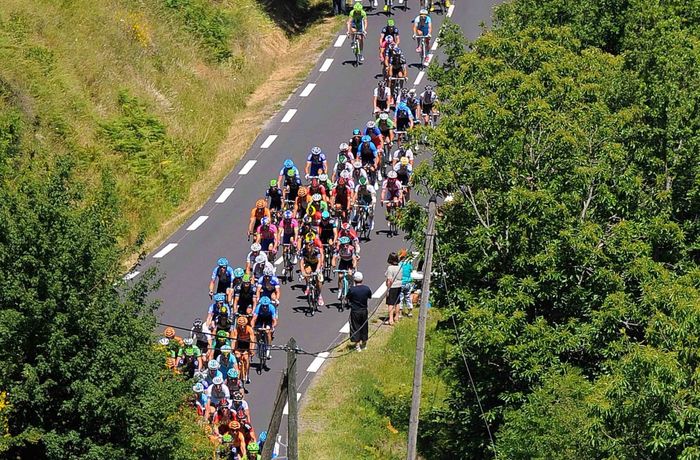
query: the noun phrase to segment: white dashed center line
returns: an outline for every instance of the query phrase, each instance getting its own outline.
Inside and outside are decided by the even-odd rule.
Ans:
[[[209,216],[203,216],[199,216],[186,230],[189,231],[193,231],[197,229],[200,226],[207,220]]]
[[[249,160],[240,171],[238,175],[244,175],[248,174],[255,164],[256,164],[257,160]]]
[[[261,148],[265,149],[269,148],[276,139],[279,136],[275,135],[269,135],[266,139],[261,146]]]
[[[417,75],[417,76],[414,82],[414,86],[419,85],[425,74],[425,72],[424,71],[420,71]]]
[[[300,97],[307,97],[312,92],[316,85],[317,84],[311,83],[309,83],[300,94]]]
[[[319,70],[321,72],[327,72],[333,62],[333,58],[329,58],[325,60],[323,64]]]
[[[340,35],[339,35],[334,44],[334,47],[338,48],[342,46],[348,35],[342,34]]]
[[[229,196],[231,195],[234,190],[234,188],[227,188],[223,190],[223,191],[216,200],[215,202],[218,203],[224,203]]]
[[[170,243],[166,245],[166,246],[153,256],[153,258],[161,258],[168,254],[171,251],[176,247],[179,245],[176,243]]]
[[[318,371],[325,360],[329,355],[329,352],[322,352],[315,358],[309,366],[306,371],[308,372],[312,372],[314,373]]]
[[[296,114],[297,110],[298,109],[289,109],[281,121],[283,123],[288,123],[293,117]]]
[[[279,257],[276,261],[275,259],[274,265],[280,265],[282,263],[283,259],[283,257]]]

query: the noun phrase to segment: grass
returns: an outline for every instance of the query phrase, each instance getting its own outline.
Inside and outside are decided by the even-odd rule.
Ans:
[[[370,338],[367,350],[330,360],[314,380],[301,408],[300,419],[299,451],[301,459],[404,459],[406,455],[407,432],[410,409],[417,326],[417,318],[406,318],[392,328],[383,325],[377,334]],[[437,371],[438,355],[444,347],[441,336],[435,333],[439,312],[431,309],[428,325],[428,337],[423,384],[421,411],[441,406],[446,388]],[[335,355],[346,352],[344,348]]]
[[[17,156],[14,167],[18,171],[39,171],[58,157],[71,156],[78,165],[83,180],[97,182],[105,169],[115,175],[128,232],[124,237],[126,243],[148,236],[154,243],[204,200],[252,141],[271,111],[262,109],[286,97],[313,62],[308,50],[314,53],[330,39],[334,21],[317,21],[304,35],[290,36],[275,24],[257,0],[115,0],[107,3],[82,0],[42,1],[4,0],[0,13],[0,111],[1,119],[20,114],[22,154]],[[284,77],[270,97],[259,96],[261,86],[274,82],[280,72]],[[245,121],[251,126],[245,136],[235,136],[231,129],[234,122]]]

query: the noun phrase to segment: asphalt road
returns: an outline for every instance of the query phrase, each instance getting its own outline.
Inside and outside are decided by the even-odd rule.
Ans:
[[[301,170],[310,147],[317,144],[327,153],[330,168],[336,155],[338,143],[348,140],[354,127],[363,128],[371,111],[371,93],[380,69],[376,50],[379,33],[386,22],[385,13],[372,11],[368,19],[369,29],[364,64],[355,69],[349,40],[344,40],[344,31],[321,56],[305,82],[299,87],[276,116],[268,122],[252,146],[203,207],[143,262],[129,277],[134,277],[155,263],[165,278],[157,295],[163,302],[160,313],[162,322],[189,328],[195,317],[205,318],[209,304],[208,287],[211,271],[219,257],[226,256],[233,266],[242,266],[250,246],[246,239],[249,212],[256,199],[262,196],[270,179],[276,177],[285,158],[292,158]],[[275,344],[285,344],[292,336],[305,351],[321,352],[347,337],[345,329],[349,314],[332,307],[308,317],[304,312],[303,289],[291,283],[283,286],[279,323],[275,336]],[[381,209],[378,205],[374,236],[362,245],[360,268],[377,298],[381,297],[387,255],[390,251],[409,246],[402,236],[392,238],[382,231],[388,228]],[[270,370],[259,375],[252,372],[252,383],[246,398],[250,405],[254,425],[259,433],[267,428],[281,372],[287,361],[283,351],[275,351],[269,364]],[[459,24],[468,38],[476,38],[481,32],[480,24],[489,22],[495,0],[457,0],[450,17]],[[394,15],[409,65],[420,62],[411,37],[411,21],[418,13],[417,0],[408,0],[408,12],[395,8]],[[323,357],[299,355],[297,381],[302,395],[324,361]],[[411,65],[407,87],[416,87],[420,93],[428,80],[424,75],[417,84],[418,69]],[[432,13],[434,37],[446,15]],[[331,283],[324,288],[324,297],[327,303],[335,302],[335,295],[328,290]],[[284,456],[286,417],[281,428],[283,439],[280,455]]]

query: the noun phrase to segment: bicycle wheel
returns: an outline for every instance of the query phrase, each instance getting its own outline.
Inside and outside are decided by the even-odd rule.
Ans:
[[[312,316],[314,315],[316,308],[316,307],[314,303],[315,292],[315,287],[311,284],[308,289],[309,289],[309,293],[307,296],[307,301],[308,307]]]

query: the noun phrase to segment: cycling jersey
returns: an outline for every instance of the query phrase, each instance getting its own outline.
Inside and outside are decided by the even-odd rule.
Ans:
[[[252,306],[256,290],[252,283],[250,283],[247,288],[242,285],[237,286],[234,292],[234,296],[238,301],[238,314],[245,314],[248,307]]]
[[[327,243],[330,240],[334,238],[335,234],[335,230],[337,227],[336,221],[333,219],[329,219],[327,220],[322,220],[319,225],[319,237],[323,243]]]
[[[373,142],[362,143],[359,149],[359,154],[362,161],[363,165],[370,164],[374,164],[377,157],[377,148]]]
[[[279,175],[285,178],[285,185],[290,180],[289,176],[287,174],[290,169],[294,170],[294,178],[299,178],[300,176],[299,171],[296,167],[296,166],[291,167],[293,168],[286,168],[284,167],[280,170]]]
[[[302,257],[306,265],[317,265],[320,259],[321,251],[315,246],[311,246],[311,248],[305,246],[302,252]]]
[[[260,297],[270,297],[276,290],[280,286],[279,279],[274,275],[265,280],[266,276],[262,276],[258,279],[257,284],[261,291]]]
[[[412,173],[412,168],[410,164],[404,165],[397,163],[393,169],[397,174],[397,178],[401,183],[404,186],[408,185],[409,178]]]
[[[345,236],[349,237],[351,241],[357,241],[358,239],[357,233],[354,229],[350,228],[347,230],[341,228],[338,233],[338,237],[339,239],[344,236]]]
[[[295,230],[299,228],[298,219],[292,218],[288,220],[284,219],[280,221],[279,228],[282,230],[283,238],[282,244],[289,244],[291,240],[295,233]]]
[[[278,313],[274,305],[271,304],[267,305],[263,305],[259,303],[258,304],[255,309],[253,314],[257,317],[256,320],[256,325],[258,321],[263,321],[269,319],[271,324],[273,318],[276,319],[278,318]]]
[[[359,32],[364,31],[364,21],[367,17],[367,13],[363,10],[359,12],[352,10],[349,16],[352,21],[352,27],[359,31]]]
[[[220,365],[219,369],[223,375],[227,375],[230,368],[231,369],[237,367],[237,361],[233,353],[229,353],[227,359],[223,353],[218,356],[216,360],[218,361]]]
[[[392,156],[394,160],[399,161],[403,157],[404,157],[408,158],[409,162],[414,160],[414,155],[411,149],[410,148],[406,149],[402,147],[396,150],[395,150]]]
[[[413,120],[413,117],[410,109],[406,104],[405,102],[402,102],[397,105],[395,112],[395,115],[397,119],[406,119]]]
[[[200,349],[208,347],[208,342],[209,340],[207,334],[205,334],[203,330],[205,326],[201,326],[197,328],[193,327],[190,333],[190,338],[192,338]]]
[[[363,136],[359,135],[361,136],[353,136],[351,139],[349,144],[352,152],[356,159],[358,154],[358,150],[362,142],[361,141],[361,137]]]
[[[266,197],[270,199],[270,206],[269,204],[270,209],[278,210],[282,208],[282,198],[283,194],[282,190],[278,187],[270,187],[266,192]]]
[[[247,351],[254,336],[252,328],[250,326],[246,326],[242,329],[239,327],[237,327],[234,332],[234,337],[236,340],[236,349],[244,351]]]
[[[436,102],[437,98],[437,94],[433,91],[425,91],[420,95],[419,100],[422,107],[428,107],[426,106],[432,107],[432,105]]]
[[[385,179],[382,185],[382,189],[388,192],[389,196],[388,199],[390,200],[396,198],[398,198],[402,187],[401,182],[397,179],[398,180]]]
[[[365,185],[363,189],[363,185],[358,185],[356,189],[356,200],[358,204],[365,205],[367,206],[372,204],[375,200],[374,199],[376,193],[374,187],[371,185]]]
[[[231,287],[234,278],[233,269],[229,266],[223,267],[215,266],[212,272],[211,280],[213,281],[218,278],[217,285],[216,293],[225,293],[227,289]]]
[[[265,229],[261,224],[257,229],[257,233],[260,234],[261,240],[261,244],[265,250],[269,244],[273,243],[275,238],[277,234],[277,226],[273,224],[269,224]],[[268,243],[266,245],[262,243]]]
[[[311,202],[307,207],[306,214],[309,215],[316,220],[319,220],[321,217],[321,213],[328,210],[328,204],[324,200],[319,202]]]
[[[333,190],[331,195],[335,197],[336,204],[340,204],[342,208],[346,210],[349,206],[351,195],[352,194],[351,190],[347,185],[343,186],[338,185]]]
[[[309,186],[308,193],[309,196],[313,196],[315,194],[319,194],[323,197],[327,196],[326,195],[326,189],[323,185],[319,183],[319,184],[315,186],[311,185]]]
[[[322,169],[326,161],[326,157],[323,152],[318,155],[309,154],[307,157],[307,162],[311,164],[310,171],[310,176],[316,176],[319,174],[319,170]]]
[[[255,207],[251,209],[250,218],[255,220],[255,224],[259,225],[262,218],[265,217],[271,217],[269,208],[259,208]]]
[[[255,280],[256,280],[262,276],[263,276],[264,269],[269,267],[270,268],[274,271],[274,266],[268,261],[267,261],[263,263],[257,263],[253,266],[252,275]]]
[[[383,134],[390,131],[390,130],[394,129],[394,125],[393,121],[389,118],[385,119],[387,120],[382,120],[378,118],[375,123],[377,128],[383,133],[381,134]]]
[[[406,60],[404,55],[403,54],[392,53],[389,59],[390,64],[395,70],[399,70],[401,68],[406,65]]]
[[[429,27],[432,21],[430,16],[422,16],[418,15],[413,21],[417,29],[423,33],[423,35],[427,35],[429,32]]]
[[[195,345],[190,345],[192,346],[186,346],[180,349],[177,354],[178,357],[183,357],[188,355],[187,351],[191,352],[189,356],[195,356],[193,357],[197,358],[203,355],[199,347]]]
[[[374,88],[374,97],[376,97],[378,101],[387,101],[391,94],[390,88],[387,86],[385,86],[383,91],[382,91],[377,87]]]
[[[341,245],[338,251],[338,255],[341,260],[350,261],[352,260],[355,254],[355,248],[351,244],[347,244],[345,245]]]
[[[399,29],[395,26],[386,26],[382,29],[381,34],[384,36],[385,40],[387,36],[391,36],[395,39],[399,34]]]

